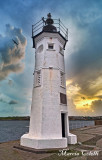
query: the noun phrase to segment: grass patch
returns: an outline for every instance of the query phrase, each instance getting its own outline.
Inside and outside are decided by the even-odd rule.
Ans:
[[[19,116],[15,116],[13,117],[0,117],[0,120],[3,120],[1,121],[6,120],[29,120],[31,118],[28,116],[21,117]]]
[[[96,137],[93,137],[93,138],[82,143],[82,144],[91,145],[96,145],[96,142],[102,138],[102,135],[96,135]]]
[[[82,145],[77,147],[82,150],[89,150],[89,151],[94,149],[94,147],[82,146]]]

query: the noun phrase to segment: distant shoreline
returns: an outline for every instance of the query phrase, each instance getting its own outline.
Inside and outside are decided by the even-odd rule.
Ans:
[[[69,116],[69,120],[81,120],[79,121],[84,120],[102,120],[102,116],[93,117],[89,116],[85,117],[86,116]],[[19,117],[21,116],[14,116],[12,117],[8,116],[10,117],[0,117],[0,121],[9,120],[30,120],[30,117],[29,116],[25,116]]]
[[[9,121],[16,120],[30,120],[30,117],[28,116],[26,117],[0,117],[0,121],[5,121],[5,120]]]

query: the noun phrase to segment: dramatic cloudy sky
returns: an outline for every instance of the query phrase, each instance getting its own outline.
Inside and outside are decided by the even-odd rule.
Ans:
[[[14,116],[18,115],[21,116],[30,114],[31,99],[33,82],[34,58],[34,49],[32,48],[31,29],[32,24],[33,24],[40,20],[41,17],[46,17],[47,13],[51,12],[54,18],[60,18],[65,25],[69,30],[69,40],[66,47],[65,53],[66,75],[67,95],[68,99],[68,103],[69,115],[91,115],[95,116],[98,115],[102,115],[102,0],[50,0],[52,1],[44,0],[2,0],[0,3],[0,116]],[[13,42],[14,39],[18,45]]]

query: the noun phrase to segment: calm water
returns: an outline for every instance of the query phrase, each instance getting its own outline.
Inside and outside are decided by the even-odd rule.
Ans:
[[[4,142],[12,140],[16,140],[20,138],[24,133],[28,132],[29,121],[0,121],[0,142]]]
[[[0,142],[5,142],[7,141],[20,139],[20,138],[24,133],[28,132],[29,121],[0,121]],[[90,126],[94,125],[94,121],[81,121],[75,120],[77,121],[69,121],[69,128],[71,129],[80,128],[86,126]]]
[[[88,121],[80,120],[82,121],[78,120],[73,121],[75,120],[72,121],[71,119],[69,122],[69,126],[70,130],[73,129],[79,128],[87,126],[94,126],[95,124],[95,122],[94,121],[90,121],[86,120]]]

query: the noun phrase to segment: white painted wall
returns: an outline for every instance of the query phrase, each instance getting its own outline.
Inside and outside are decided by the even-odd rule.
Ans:
[[[40,41],[36,42],[35,61],[36,62],[35,66],[35,70],[40,70],[41,68],[42,74],[42,82],[41,86],[33,88],[32,103],[31,117],[30,124],[30,134],[41,138],[60,138],[62,137],[61,120],[61,111],[63,111],[67,113],[67,105],[65,105],[60,108],[60,92],[65,93],[66,93],[66,88],[64,88],[60,87],[60,71],[66,72],[65,71],[64,60],[64,56],[58,52],[61,45],[62,48],[64,44],[62,45],[56,34],[56,37],[51,34],[51,35],[51,37],[46,37],[45,34],[47,33],[45,33],[43,38]],[[52,43],[54,44],[54,48],[53,50],[49,50],[48,47],[48,43]],[[43,45],[43,49],[39,54],[38,50],[39,46],[40,46]],[[49,69],[49,67],[52,67],[52,69]],[[49,34],[48,36],[50,35],[50,32]]]
[[[35,44],[36,48],[35,53],[35,69],[34,73],[39,70],[41,70],[41,85],[36,87],[34,86],[36,85],[33,86],[32,99],[32,101],[30,123],[29,133],[21,138],[21,145],[27,146],[31,146],[33,148],[50,148],[53,146],[52,148],[56,148],[66,147],[67,145],[67,140],[69,132],[68,116],[67,105],[60,104],[60,92],[66,94],[66,86],[62,87],[60,85],[60,74],[61,70],[64,74],[65,72],[64,57],[59,51],[60,46],[63,47],[65,43],[65,40],[57,33],[44,33],[44,32],[35,38]],[[61,113],[65,113],[65,132],[66,138],[65,138],[62,138],[62,130],[61,117]],[[48,43],[53,43],[54,45],[54,49],[49,51],[48,47]],[[39,52],[39,46],[40,46],[43,45],[43,49],[42,51],[40,50]],[[46,140],[43,143],[44,145],[42,146],[42,140]],[[70,142],[72,141],[71,138],[71,133],[70,136]],[[34,83],[35,81],[35,76],[34,78]],[[53,143],[55,142],[56,144]]]

